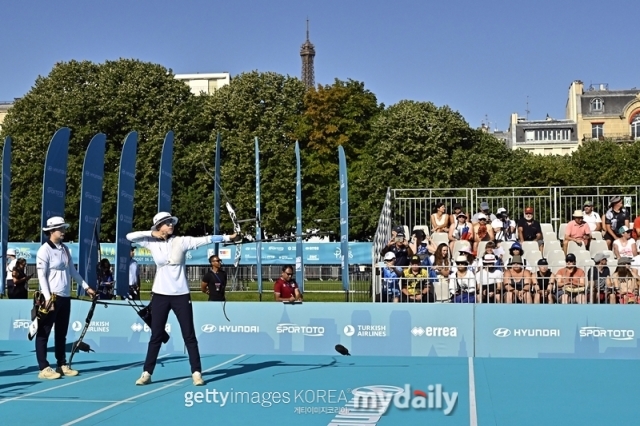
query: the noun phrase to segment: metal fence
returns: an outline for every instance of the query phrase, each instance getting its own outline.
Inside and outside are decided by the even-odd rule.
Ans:
[[[623,198],[624,206],[630,216],[634,217],[638,214],[640,186],[598,186],[596,187],[542,187],[520,188],[515,187],[495,188],[458,188],[436,189],[393,189],[393,220],[395,225],[406,225],[411,228],[417,225],[427,225],[431,229],[430,218],[436,203],[444,202],[450,214],[454,203],[461,204],[463,211],[471,215],[479,211],[481,202],[488,202],[492,214],[500,208],[505,208],[509,213],[510,218],[517,221],[523,214],[525,207],[530,206],[535,210],[534,218],[541,223],[551,223],[557,233],[560,224],[570,222],[574,210],[582,210],[585,201],[592,201],[595,211],[603,217],[609,206],[609,200],[615,195]]]
[[[374,274],[370,301],[376,303],[527,303],[542,304],[559,303],[572,304],[579,303],[596,304],[639,303],[638,292],[640,285],[640,266],[619,266],[615,260],[606,266],[611,274],[622,269],[633,268],[636,276],[630,280],[633,284],[623,283],[630,286],[629,291],[621,291],[618,280],[614,278],[609,281],[588,280],[593,276],[590,270],[597,267],[592,263],[578,263],[575,269],[584,272],[584,276],[570,279],[574,286],[567,286],[567,291],[562,290],[567,281],[566,277],[559,277],[555,282],[555,275],[567,265],[548,266],[553,275],[546,281],[539,281],[536,274],[540,268],[536,265],[524,266],[531,274],[529,280],[520,287],[509,287],[514,283],[503,277],[507,267],[499,266],[494,269],[502,273],[502,277],[492,282],[486,275],[479,274],[485,268],[472,264],[473,276],[467,283],[471,290],[465,292],[473,295],[475,300],[454,300],[453,295],[465,293],[456,288],[456,281],[451,282],[456,266],[444,268],[448,271],[442,275],[443,268],[420,266],[423,271],[439,270],[435,278],[427,277],[382,278],[384,266],[377,267]],[[411,267],[407,266],[399,268],[405,271]],[[634,300],[629,303],[627,296]]]
[[[372,278],[372,265],[350,265],[349,276],[349,292],[344,291],[342,281],[342,266],[326,265],[304,266],[304,293],[345,295],[335,299],[356,302],[365,302],[370,300],[370,293]],[[236,267],[226,265],[226,269],[228,281],[227,292],[249,292],[258,293],[259,289],[257,278],[257,265],[244,265]],[[282,265],[270,265],[262,267],[262,293],[272,293],[275,280],[281,276],[282,270]],[[200,284],[202,278],[208,269],[208,264],[198,266],[186,266],[186,272],[190,290],[196,292],[201,290]],[[150,292],[156,271],[156,265],[140,265],[141,291]],[[34,274],[34,278],[30,282],[32,288],[37,285],[36,265],[27,265],[26,274]]]

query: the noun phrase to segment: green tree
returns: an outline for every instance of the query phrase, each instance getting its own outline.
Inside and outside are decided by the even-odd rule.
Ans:
[[[208,126],[221,134],[222,144],[221,186],[236,210],[239,219],[255,217],[255,169],[254,138],[259,137],[261,186],[261,211],[262,229],[272,234],[281,234],[291,231],[295,224],[295,131],[304,108],[305,86],[299,79],[270,72],[262,73],[256,71],[235,76],[229,85],[223,87],[207,99],[203,112]],[[187,154],[188,161],[199,162],[194,156],[213,160],[215,156],[215,135],[211,135],[211,142]],[[223,226],[230,227],[229,221],[223,213]],[[202,177],[212,182],[211,176]]]
[[[301,145],[302,166],[304,220],[305,227],[319,227],[321,230],[339,232],[339,221],[331,219],[339,216],[339,172],[338,147],[342,146],[345,151],[350,182],[355,168],[355,164],[371,136],[371,127],[373,120],[384,108],[373,93],[365,88],[364,84],[353,80],[343,81],[336,79],[332,85],[321,85],[308,91],[305,97],[305,109],[296,133]],[[350,204],[356,204],[360,201],[352,198],[357,192],[350,191]],[[357,219],[351,223],[358,224]]]
[[[77,238],[81,171],[87,146],[93,136],[100,132],[107,134],[101,239],[112,242],[115,236],[116,198],[120,154],[125,135],[135,129],[138,133],[134,227],[147,229],[157,208],[157,188],[160,153],[164,136],[168,130],[176,130],[175,157],[180,158],[194,138],[202,137],[203,131],[191,118],[197,100],[185,84],[174,79],[171,71],[159,65],[133,60],[122,59],[98,64],[87,61],[74,61],[56,64],[48,76],[38,78],[31,90],[12,107],[4,122],[2,133],[13,137],[14,143],[10,239],[15,240],[36,240],[39,235],[41,192],[44,160],[51,135],[60,127],[70,127],[71,133],[65,219],[74,225],[70,231],[68,239]],[[187,214],[180,222],[188,225],[192,222]]]

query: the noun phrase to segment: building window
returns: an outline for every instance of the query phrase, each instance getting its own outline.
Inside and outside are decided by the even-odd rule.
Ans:
[[[603,110],[603,103],[602,99],[598,98],[596,98],[591,101],[591,111],[594,112],[599,112]]]
[[[592,138],[595,139],[599,139],[604,137],[604,133],[603,131],[604,127],[604,123],[592,123]]]
[[[525,140],[530,142],[531,141],[553,141],[566,142],[571,140],[571,129],[553,129],[549,130],[527,130],[525,133]]]
[[[640,114],[637,114],[631,123],[631,135],[633,139],[640,139]]]

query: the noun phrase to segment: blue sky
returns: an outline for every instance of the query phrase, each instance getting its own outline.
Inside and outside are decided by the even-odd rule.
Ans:
[[[568,87],[574,79],[586,83],[608,83],[611,90],[640,87],[636,36],[640,5],[638,0],[580,0],[488,1],[457,0],[443,1],[253,0],[210,1],[200,0],[111,0],[7,1],[0,2],[2,37],[0,44],[0,100],[10,100],[28,93],[38,75],[47,75],[56,61],[89,60],[97,63],[120,58],[133,58],[161,64],[177,73],[229,72],[233,75],[254,70],[300,76],[301,66],[299,51],[305,37],[306,18],[310,18],[311,40],[316,48],[315,69],[316,83],[331,84],[335,78],[360,80],[387,106],[404,99],[427,101],[459,111],[471,125],[478,128],[487,116],[492,128],[506,129],[511,112],[526,115],[527,99],[530,119],[542,119],[548,114],[555,118],[564,118]]]

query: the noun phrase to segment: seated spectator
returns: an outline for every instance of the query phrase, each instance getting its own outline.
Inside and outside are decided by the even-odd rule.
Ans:
[[[503,297],[506,303],[530,303],[531,297],[529,291],[529,287],[532,283],[532,276],[530,272],[524,268],[524,263],[522,257],[519,255],[515,255],[511,260],[506,271],[505,271],[503,279],[503,289],[504,287]]]
[[[585,278],[585,274],[583,270],[577,267],[576,262],[576,256],[572,253],[566,254],[566,267],[559,269],[555,275],[555,280],[556,300],[563,304],[572,303],[584,304],[586,301],[585,290],[586,292]]]
[[[411,249],[405,236],[403,227],[398,227],[392,231],[392,237],[385,248],[381,250],[381,255],[385,256],[389,252],[394,253],[396,260],[396,265],[401,267],[409,265],[409,260],[415,253]]]
[[[547,259],[543,258],[538,260],[538,271],[536,271],[534,284],[532,286],[533,299],[534,303],[554,303],[553,294],[553,274],[549,268]]]
[[[602,225],[602,220],[599,214],[593,210],[593,201],[586,201],[583,206],[583,218],[584,222],[588,224],[590,228],[592,234],[596,232],[602,233],[603,230]]]
[[[417,303],[435,302],[435,293],[432,286],[429,281],[429,276],[428,271],[421,267],[421,259],[417,256],[413,256],[410,262],[410,267],[404,270],[404,278],[402,285],[400,298],[402,302],[419,302]]]
[[[608,254],[598,253],[594,257],[595,266],[590,268],[587,274],[587,280],[589,292],[591,299],[591,303],[601,304],[608,303],[616,304],[616,295],[608,289],[608,283],[610,275],[610,271],[607,265]]]
[[[441,243],[435,252],[430,258],[432,269],[435,274],[434,285],[438,287],[442,293],[440,294],[445,294],[449,285],[449,276],[451,275],[452,263],[449,248],[446,243]]]
[[[456,271],[450,276],[449,283],[449,289],[451,297],[451,301],[454,303],[475,303],[476,280],[474,275],[468,268],[468,262],[466,257],[461,255],[456,258]]]
[[[393,252],[386,252],[384,259],[385,265],[381,271],[381,280],[382,286],[378,301],[383,302],[392,302],[396,303],[399,302],[400,290],[400,279],[404,274],[403,270],[395,265],[396,257]]]
[[[508,211],[504,208],[499,208],[497,212],[497,218],[491,222],[491,227],[493,228],[495,236],[495,240],[502,241],[516,241],[516,225],[515,221],[511,220],[509,217]]]
[[[479,221],[478,220],[480,214],[484,214],[487,218],[487,223],[490,223],[497,218],[494,214],[490,212],[490,207],[488,203],[486,202],[482,202],[479,209],[477,213],[475,213],[471,219],[471,222],[475,224]]]
[[[617,232],[622,226],[629,227],[629,218],[627,215],[626,211],[623,207],[622,197],[616,196],[610,199],[609,209],[605,214],[605,223],[604,227],[605,229],[604,238],[607,243],[609,250],[612,250],[612,246],[613,242],[622,236]]]
[[[527,241],[536,241],[538,244],[540,252],[544,254],[544,244],[541,226],[539,222],[533,218],[534,210],[532,207],[526,207],[525,210],[524,215],[518,222],[518,235],[520,243]]]
[[[448,232],[450,224],[449,216],[446,212],[446,207],[444,202],[438,202],[435,207],[435,212],[431,216],[430,220],[431,224],[430,223],[432,233],[439,232]]]
[[[496,245],[493,241],[489,241],[485,246],[485,250],[484,253],[479,253],[474,263],[473,264],[474,270],[479,270],[484,266],[483,257],[488,254],[495,256],[495,266],[501,270],[503,265],[502,257],[503,259],[504,250],[500,249],[496,249]]]
[[[520,256],[522,258],[523,266],[530,272],[532,272],[532,269],[528,264],[527,260],[523,257],[524,255],[524,251],[522,247],[519,242],[514,242],[509,249],[509,252],[512,258],[516,256]]]
[[[473,252],[477,253],[478,247],[480,241],[493,241],[494,237],[493,228],[487,225],[487,216],[483,213],[478,214],[478,222],[473,224]]]
[[[478,303],[500,303],[501,299],[503,276],[502,270],[496,266],[497,258],[492,254],[485,254],[482,258],[482,267],[478,269],[476,276],[477,290],[481,295],[476,299]]]
[[[568,253],[569,242],[574,241],[581,249],[589,250],[589,247],[591,239],[590,228],[588,224],[583,221],[583,212],[580,210],[575,210],[573,216],[573,220],[567,224],[563,241],[563,248],[565,255]]]
[[[631,230],[625,226],[621,226],[618,230],[620,237],[613,242],[613,251],[616,258],[619,259],[624,257],[628,258],[632,258],[638,255],[637,249],[636,242],[631,236]]]
[[[468,264],[468,268],[471,272],[475,274],[476,270],[475,263],[476,258],[474,254],[471,250],[469,246],[465,246],[461,249],[459,249],[457,258],[459,258],[459,256],[465,256],[467,264]]]
[[[636,271],[631,266],[631,258],[621,258],[619,261],[616,269],[609,279],[609,287],[612,291],[618,303],[623,304],[638,304],[638,281],[639,277]]]
[[[449,232],[450,250],[453,254],[455,243],[458,241],[471,241],[473,238],[473,234],[471,224],[468,222],[467,217],[464,213],[460,213],[457,217],[457,222],[449,227]]]
[[[414,229],[412,233],[410,241],[408,246],[414,256],[416,255],[420,257],[421,261],[422,261],[436,251],[437,247],[435,247],[431,239],[426,236],[425,232],[421,229]]]
[[[449,216],[449,227],[454,224],[457,223],[457,216],[460,214],[465,214],[462,210],[462,205],[459,203],[455,203],[453,206],[453,211]]]

